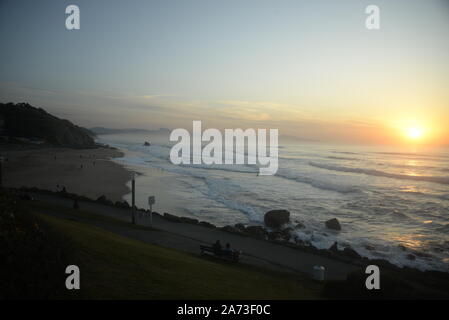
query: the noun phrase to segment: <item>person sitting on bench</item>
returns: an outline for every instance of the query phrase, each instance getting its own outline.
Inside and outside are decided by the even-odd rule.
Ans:
[[[227,243],[225,247],[224,251],[229,254],[233,253],[233,250],[231,248],[229,243]]]
[[[220,240],[217,240],[213,246],[214,254],[216,255],[220,255],[222,250],[222,246],[220,242]]]

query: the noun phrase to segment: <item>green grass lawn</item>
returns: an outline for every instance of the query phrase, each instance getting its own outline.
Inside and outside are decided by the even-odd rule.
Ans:
[[[322,287],[306,278],[243,265],[214,261],[190,254],[149,244],[117,235],[99,228],[75,221],[61,219],[39,213],[39,218],[55,232],[63,234],[70,242],[70,263],[80,266],[81,278],[81,290],[70,292],[76,298],[121,299],[315,299],[320,298]]]

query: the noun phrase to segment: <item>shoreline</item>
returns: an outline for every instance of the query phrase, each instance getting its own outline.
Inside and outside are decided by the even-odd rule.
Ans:
[[[70,193],[74,193],[96,199],[102,195],[115,201],[120,201],[131,191],[127,185],[131,179],[133,172],[112,160],[113,158],[122,157],[124,152],[108,147],[102,146],[86,149],[73,149],[61,147],[49,147],[39,148],[27,147],[17,148],[1,145],[0,154],[4,157],[3,166],[3,186],[12,188],[33,187],[54,191],[65,190]]]

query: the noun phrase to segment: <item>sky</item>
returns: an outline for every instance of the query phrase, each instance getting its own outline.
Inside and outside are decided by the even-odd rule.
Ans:
[[[228,128],[277,128],[281,134],[309,140],[378,144],[407,143],[407,131],[423,132],[420,143],[449,145],[449,0],[369,0],[317,0],[311,1],[291,0],[219,0],[49,1],[0,0],[0,102],[26,102],[86,127],[101,126],[117,128],[191,128],[193,120],[203,120],[203,127]],[[80,30],[66,30],[65,25],[65,8],[72,3],[80,7]],[[377,5],[380,9],[380,30],[368,30],[365,26],[367,5]]]

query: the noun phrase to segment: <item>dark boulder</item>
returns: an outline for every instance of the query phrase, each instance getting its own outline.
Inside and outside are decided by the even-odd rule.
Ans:
[[[283,225],[289,223],[290,219],[290,212],[286,210],[271,210],[264,215],[264,222],[267,227],[274,228],[279,228]]]
[[[341,226],[338,220],[339,219],[334,218],[325,222],[326,227],[329,229],[338,230],[338,231],[341,230]]]

